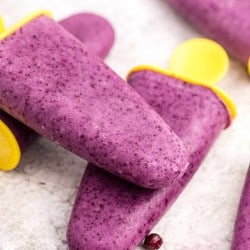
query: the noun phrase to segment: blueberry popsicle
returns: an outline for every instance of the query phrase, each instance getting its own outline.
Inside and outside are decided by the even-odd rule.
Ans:
[[[248,63],[250,55],[250,14],[250,0],[243,0],[239,1],[235,0],[230,1],[226,0],[216,1],[218,0],[167,0],[176,10],[196,27],[205,35],[219,42],[235,57],[244,63]]]
[[[240,202],[237,216],[235,226],[233,237],[232,246],[231,250],[243,250],[250,249],[250,169],[249,167],[247,174]]]
[[[69,225],[68,236],[70,249],[82,248],[87,249],[131,249],[138,244],[175,200],[190,180],[220,131],[230,124],[231,120],[236,114],[235,108],[230,98],[221,90],[214,85],[225,75],[228,67],[228,57],[223,48],[213,41],[206,39],[191,39],[180,45],[175,51],[170,61],[170,71],[163,70],[152,66],[141,66],[134,69],[130,74],[128,81],[171,126],[183,140],[189,152],[191,164],[180,179],[170,187],[155,191],[151,191],[139,188],[93,167],[87,169],[86,174],[83,178],[76,200]],[[84,212],[84,207],[88,207],[88,215]],[[100,214],[97,219],[96,213]],[[107,230],[108,226],[113,229]]]
[[[133,70],[128,79],[130,85],[157,111],[183,141],[190,155],[190,164],[182,177],[170,187],[157,190],[147,190],[134,185],[92,166],[87,168],[79,189],[72,213],[68,229],[68,241],[70,250],[81,249],[94,249],[109,250],[118,249],[122,250],[135,248],[144,238],[165,212],[173,203],[190,180],[221,131],[230,125],[231,120],[235,113],[234,107],[229,98],[221,90],[214,86],[209,87],[203,84],[193,84],[175,77],[170,73],[151,67],[140,67]]]
[[[66,29],[81,41],[85,43],[86,47],[93,53],[98,56],[103,57],[108,54],[114,42],[114,32],[110,23],[102,17],[91,13],[78,13],[80,14],[73,15],[59,22],[59,24]],[[28,147],[39,135],[3,111],[0,110],[0,155],[0,170],[11,170],[17,166],[20,160],[21,152],[24,152]],[[4,25],[3,19],[0,19],[0,33],[4,32],[6,29]]]
[[[111,25],[107,20],[102,17],[95,14],[89,13],[80,13],[69,17],[59,22],[62,26],[82,42],[92,52],[102,58],[105,58],[113,45],[115,37],[114,36],[114,31]]]
[[[88,51],[82,43],[46,15],[39,14],[25,22],[13,31],[0,36],[0,108],[40,134],[50,139],[76,154],[114,174],[147,188],[158,188],[172,185],[178,177],[182,175],[188,165],[188,158],[186,150],[182,141],[155,111],[123,80],[116,74],[101,60]]]

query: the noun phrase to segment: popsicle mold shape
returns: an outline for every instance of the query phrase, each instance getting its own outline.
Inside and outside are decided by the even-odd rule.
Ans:
[[[50,18],[44,15],[40,15],[25,24],[20,28],[2,37],[0,44],[0,107],[5,111],[40,134],[59,144],[65,148],[106,170],[125,179],[147,188],[158,188],[172,185],[178,177],[182,175],[188,165],[188,156],[182,141],[153,109],[123,80],[116,74],[101,60],[89,52],[83,44]],[[160,149],[159,145],[166,145]]]
[[[114,32],[110,23],[102,17],[94,14],[88,13],[81,13],[76,15],[71,16],[59,22],[60,25],[76,36],[80,41],[84,42],[90,51],[95,54],[101,57],[108,54],[108,53],[111,48],[114,41]],[[8,171],[13,169],[19,164],[21,152],[24,152],[28,147],[38,136],[38,134],[4,112],[0,110],[0,120],[2,124],[0,131],[0,137],[6,139],[1,141],[0,166],[0,170],[4,170]],[[6,29],[3,20],[4,19],[0,19],[0,29],[3,33]],[[81,28],[75,23],[81,23]]]
[[[242,193],[240,202],[234,230],[232,244],[232,250],[243,250],[250,249],[250,212],[249,214],[250,208],[250,169],[248,169],[247,175],[245,181],[244,187]]]
[[[200,84],[181,79],[171,72],[151,66],[142,66],[132,69],[128,76],[128,82],[162,117],[173,129],[178,136],[182,139],[189,153],[190,159],[190,164],[182,176],[172,186],[156,190],[147,190],[120,179],[96,167],[88,167],[82,179],[77,195],[69,224],[67,236],[70,250],[83,249],[122,250],[135,248],[145,237],[178,197],[195,173],[221,131],[228,126],[236,113],[234,105],[230,98],[225,102],[224,95],[218,94],[221,90],[213,84],[211,86],[203,83]],[[232,104],[227,106],[228,101]]]
[[[250,2],[246,0],[239,1],[235,0],[230,1],[226,0],[216,1],[218,0],[199,0],[195,1],[191,0],[167,0],[176,10],[206,36],[217,41],[225,47],[230,54],[245,64],[248,62],[250,55],[250,30],[249,26],[250,20]]]

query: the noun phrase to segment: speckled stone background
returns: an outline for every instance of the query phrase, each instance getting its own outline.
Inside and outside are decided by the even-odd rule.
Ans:
[[[219,85],[231,94],[238,106],[238,116],[231,128],[223,132],[191,183],[171,209],[159,223],[154,230],[163,236],[165,243],[163,250],[229,250],[235,216],[243,182],[250,158],[250,80],[246,73],[245,68],[236,61],[231,60],[230,70],[227,76]],[[44,250],[67,249],[65,234],[75,194],[85,167],[86,162],[69,153],[45,139],[40,138],[25,155],[20,166],[16,171],[9,173],[0,172],[0,250],[31,250],[35,249]],[[56,20],[81,11],[91,11],[104,15],[113,23],[117,35],[116,44],[106,62],[124,77],[129,69],[137,64],[148,63],[166,67],[172,51],[179,43],[189,38],[200,36],[196,31],[171,10],[163,0],[128,0],[124,1],[110,0],[42,0],[38,1],[30,0],[0,0],[0,11],[9,26],[13,24],[25,15],[42,8],[52,10]]]

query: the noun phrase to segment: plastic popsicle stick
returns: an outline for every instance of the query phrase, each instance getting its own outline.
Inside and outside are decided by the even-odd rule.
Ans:
[[[21,156],[21,150],[17,141],[13,133],[3,120],[4,116],[0,117],[0,170],[4,170],[7,171],[11,170],[19,163]],[[0,34],[1,34],[7,31],[6,30],[3,18],[0,15]],[[4,113],[1,110],[0,113]]]
[[[250,59],[249,57],[248,64],[248,72],[250,76]]]
[[[4,21],[2,17],[0,15],[0,34],[6,31]]]
[[[213,84],[211,84],[200,82],[196,82],[193,77],[193,79],[191,79],[186,76],[180,76],[179,74],[166,69],[150,65],[141,65],[134,67],[128,74],[127,79],[132,74],[138,71],[142,71],[147,70],[160,73],[171,77],[177,78],[181,80],[185,81],[191,84],[203,86],[208,88],[218,95],[223,102],[227,108],[230,114],[231,119],[235,118],[237,114],[237,110],[235,104],[232,99],[227,93],[217,86]]]
[[[5,123],[1,120],[0,121],[0,157],[1,155],[0,164],[0,169],[7,171],[10,170],[19,163],[21,155],[20,147],[19,146],[15,137],[12,132]]]
[[[224,77],[228,70],[229,66],[229,58],[227,53],[223,47],[218,43],[210,39],[204,38],[194,38],[186,41],[179,45],[175,50],[172,55],[170,59],[169,66],[169,73],[180,79],[185,80],[191,83],[206,86],[210,88],[218,95],[219,95],[229,110],[231,114],[232,120],[237,116],[236,108],[234,103],[229,96],[229,95],[214,85],[220,81]]]
[[[169,67],[169,71],[181,77],[187,78],[192,81],[196,82],[205,83],[209,85],[215,84],[224,76],[228,69],[229,65],[229,59],[227,54],[223,47],[214,41],[209,39],[203,38],[194,38],[186,41],[176,48],[171,58],[170,57]]]
[[[232,120],[236,117],[237,113],[235,104],[227,93],[215,85],[219,81],[224,77],[228,70],[229,64],[229,58],[226,52],[223,47],[214,41],[209,39],[203,38],[195,38],[186,41],[179,45],[175,50],[172,55],[170,59],[169,65],[169,69],[164,69],[159,67],[148,65],[141,65],[134,68],[129,72],[128,76],[133,73],[137,71],[146,70],[150,70],[174,77],[193,84],[204,86],[209,88],[219,96],[226,106],[231,115]]]

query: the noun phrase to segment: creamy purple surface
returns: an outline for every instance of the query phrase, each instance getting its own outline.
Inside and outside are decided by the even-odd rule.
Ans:
[[[172,204],[191,179],[197,169],[221,131],[229,125],[230,119],[229,114],[226,108],[219,98],[209,89],[205,87],[190,84],[171,77],[150,71],[140,71],[131,75],[128,80],[131,85],[163,118],[174,130],[181,138],[189,151],[191,163],[181,178],[174,184],[170,187],[157,190],[149,190],[143,189],[92,166],[87,168],[79,189],[72,213],[68,229],[68,242],[70,250],[82,249],[89,250],[95,249],[106,250],[121,250],[134,249],[144,238]],[[159,146],[164,147],[164,143]]]
[[[231,54],[242,62],[247,63],[250,56],[250,7],[250,1],[248,0],[203,0],[167,0],[178,12],[188,20],[205,35],[215,40],[223,45]]]
[[[250,169],[249,167],[245,182],[240,202],[237,216],[234,231],[232,245],[232,250],[245,250],[250,249]]]
[[[102,17],[94,14],[88,13],[81,13],[76,15],[71,16],[59,22],[59,24],[69,31],[71,33],[78,39],[83,42],[90,51],[96,55],[102,57],[106,56],[110,50],[114,42],[114,32],[110,23]],[[22,152],[24,152],[33,141],[37,138],[38,134],[21,123],[3,111],[0,110],[0,118],[9,128],[15,136]]]
[[[77,38],[92,52],[102,58],[104,58],[108,54],[110,50],[113,45],[115,37],[113,28],[106,19],[100,16],[90,13],[80,13],[69,17],[59,22],[61,25]]]
[[[188,158],[186,150],[181,140],[155,111],[123,80],[116,74],[101,60],[88,51],[82,43],[51,19],[45,16],[41,16],[34,19],[13,34],[0,42],[0,107],[8,113],[42,135],[50,139],[76,154],[114,174],[142,186],[150,188],[158,188],[172,185],[185,170],[188,164]]]

